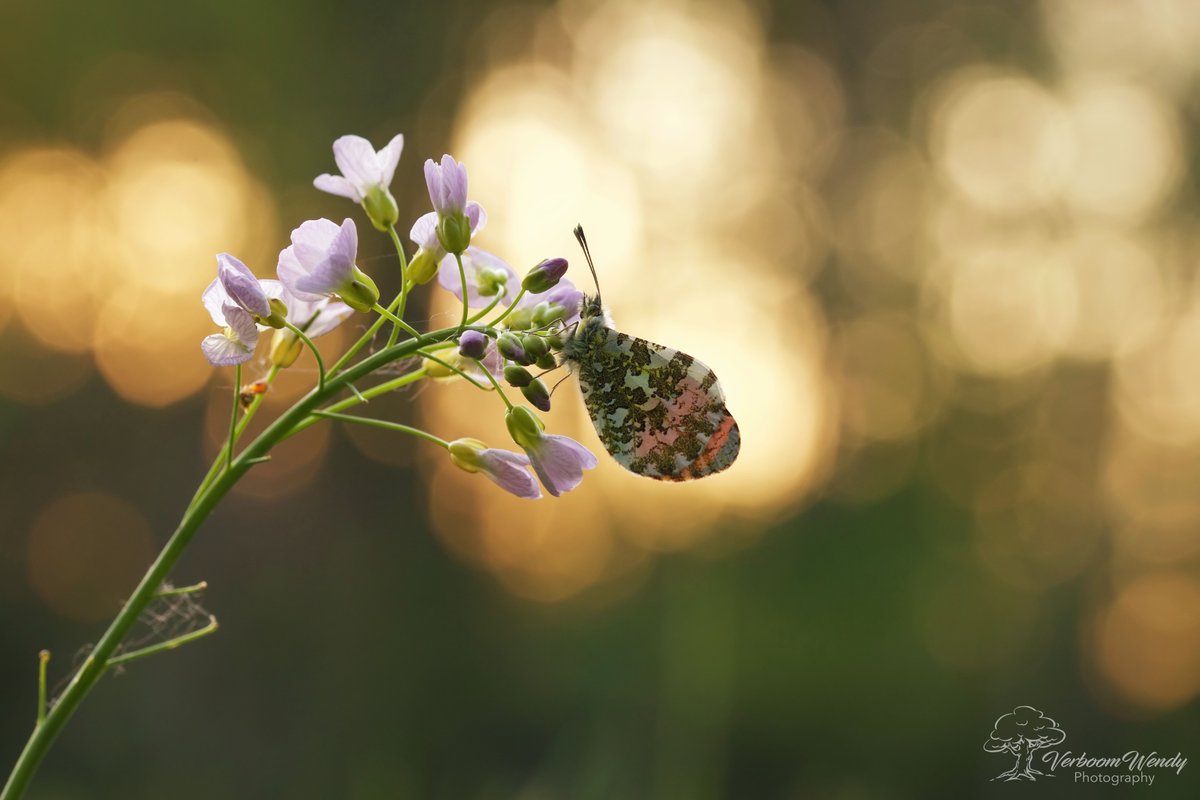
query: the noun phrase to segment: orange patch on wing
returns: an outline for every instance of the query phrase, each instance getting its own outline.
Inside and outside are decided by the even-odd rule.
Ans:
[[[678,479],[683,480],[702,477],[713,472],[709,468],[717,458],[724,450],[732,433],[737,430],[736,422],[731,414],[727,413],[717,430],[711,435],[703,451],[694,461],[678,474]],[[729,463],[723,465],[717,469],[723,469],[732,463],[732,458]]]

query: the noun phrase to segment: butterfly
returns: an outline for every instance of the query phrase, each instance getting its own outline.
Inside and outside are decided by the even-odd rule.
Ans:
[[[731,467],[740,450],[740,430],[725,402],[723,391],[713,370],[689,354],[616,331],[601,301],[597,280],[597,295],[583,297],[579,320],[565,341],[562,354],[578,376],[583,399],[599,438],[610,455],[628,471],[658,480],[681,481],[700,478]],[[595,267],[581,225],[574,230],[595,280]]]

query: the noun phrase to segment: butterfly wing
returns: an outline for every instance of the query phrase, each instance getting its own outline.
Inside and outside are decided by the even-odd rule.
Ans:
[[[690,355],[603,327],[592,327],[576,361],[584,401],[601,442],[616,461],[634,473],[656,479],[679,481],[699,478],[726,469],[735,461],[740,448],[740,433],[736,422],[726,407],[723,392],[713,371]]]

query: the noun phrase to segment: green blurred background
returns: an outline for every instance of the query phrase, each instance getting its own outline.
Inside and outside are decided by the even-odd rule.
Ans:
[[[176,582],[209,581],[203,605],[222,622],[218,634],[104,680],[64,731],[29,794],[36,798],[888,798],[1123,795],[1061,775],[1029,785],[991,782],[1012,760],[982,750],[995,719],[1020,704],[1036,705],[1068,733],[1063,748],[1095,755],[1137,750],[1200,757],[1200,370],[1200,232],[1195,221],[1200,8],[1189,2],[895,2],[228,3],[7,2],[0,4],[0,722],[0,762],[14,760],[34,720],[36,651],[52,650],[51,680],[63,680],[169,533],[218,444],[232,378],[205,365],[196,346],[210,324],[198,301],[218,251],[232,251],[267,277],[290,229],[306,218],[355,216],[363,230],[360,265],[394,289],[388,250],[349,204],[311,189],[312,177],[333,168],[329,145],[340,134],[408,137],[395,184],[404,226],[427,208],[420,163],[447,150],[463,159],[492,221],[480,243],[522,268],[547,255],[573,255],[570,226],[587,224],[609,303],[622,329],[692,351],[718,370],[746,442],[731,472],[690,486],[648,484],[605,463],[566,499],[519,504],[406,441],[320,427],[293,442],[222,505],[181,562]],[[432,386],[372,404],[372,413],[502,442],[499,415],[462,386]],[[556,394],[552,425],[598,450],[568,383]],[[1159,773],[1145,796],[1196,797],[1200,763]],[[277,410],[315,377],[304,361],[284,375],[266,407]],[[434,320],[449,307],[433,292],[419,296],[413,319]]]

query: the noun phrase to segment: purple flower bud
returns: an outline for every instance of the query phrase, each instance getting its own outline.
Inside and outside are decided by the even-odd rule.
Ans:
[[[504,368],[504,378],[509,385],[517,388],[521,388],[530,384],[534,379],[527,369],[521,366],[515,365],[509,365]]]
[[[481,441],[474,439],[460,439],[450,443],[449,450],[452,462],[465,471],[473,473],[482,473],[503,489],[518,497],[529,499],[537,499],[542,496],[536,481],[527,469],[530,463],[528,457],[514,452],[489,448]]]
[[[520,341],[514,334],[508,333],[504,333],[497,339],[497,347],[502,356],[510,360],[525,365],[530,364],[533,360],[529,358]]]
[[[459,340],[459,352],[463,357],[473,359],[479,359],[483,358],[487,350],[488,344],[488,337],[479,331],[469,330],[463,333]]]
[[[568,263],[563,257],[544,260],[528,272],[522,282],[522,288],[531,293],[538,294],[547,291],[557,285],[568,269]]]
[[[521,387],[521,391],[524,397],[536,408],[544,412],[548,412],[551,407],[550,395],[545,385],[540,379],[534,378],[525,386]]]

